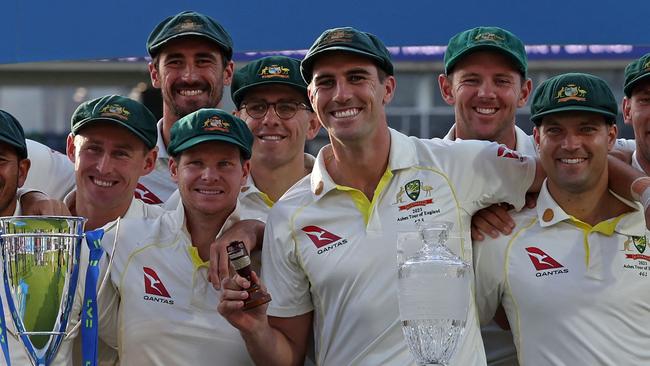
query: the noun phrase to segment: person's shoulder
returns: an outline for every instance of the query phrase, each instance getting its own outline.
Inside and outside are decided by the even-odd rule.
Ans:
[[[512,241],[522,237],[522,236],[531,226],[537,222],[537,212],[535,208],[529,209],[530,208],[525,208],[518,212],[510,211],[510,214],[515,226],[511,233],[507,235],[500,234],[497,238],[492,238],[486,235],[486,239],[480,243],[481,249],[486,250],[494,250],[503,252]]]

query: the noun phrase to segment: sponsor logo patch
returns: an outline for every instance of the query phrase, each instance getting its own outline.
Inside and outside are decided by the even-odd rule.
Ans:
[[[156,195],[143,185],[140,183],[138,183],[135,189],[134,193],[134,197],[141,200],[145,203],[150,204],[160,204],[163,202]]]
[[[157,274],[154,269],[147,267],[143,267],[145,293],[144,298],[145,300],[169,304],[171,305],[174,303],[169,293]],[[148,295],[154,295],[152,296],[146,296]]]
[[[522,160],[522,158],[520,154],[515,151],[510,149],[507,147],[503,145],[499,145],[497,152],[497,156],[499,157],[516,159],[518,160]]]
[[[344,239],[339,236],[317,226],[310,225],[302,228],[301,230],[305,233],[318,249],[317,253],[320,255],[335,248],[348,243],[348,239]]]
[[[564,273],[568,273],[568,269],[567,269],[557,261],[549,255],[542,250],[538,248],[534,247],[527,247],[525,249],[532,263],[537,271],[535,275],[537,277],[541,277]]]

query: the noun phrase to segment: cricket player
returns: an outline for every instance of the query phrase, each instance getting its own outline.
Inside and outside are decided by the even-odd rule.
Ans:
[[[120,298],[118,318],[118,349],[122,365],[198,364],[247,365],[251,362],[239,332],[215,311],[221,295],[208,280],[208,264],[210,244],[238,219],[237,197],[248,176],[253,136],[243,120],[217,109],[201,109],[182,118],[172,126],[169,146],[171,176],[178,185],[181,201],[175,210],[166,212],[157,219],[125,219],[121,221],[111,274],[111,280]]]
[[[158,137],[157,143],[158,156],[154,170],[142,178],[137,188],[137,196],[147,203],[160,204],[165,202],[177,188],[170,176],[168,165],[169,157],[167,148],[170,142],[170,131],[173,124],[180,118],[201,108],[217,108],[221,101],[224,87],[231,84],[234,67],[232,59],[233,46],[231,37],[221,25],[209,16],[193,11],[185,11],[165,19],[154,28],[147,40],[147,50],[152,59],[148,66],[153,87],[161,89],[163,100],[163,118],[157,123]]]
[[[522,154],[533,156],[537,155],[533,139],[516,125],[516,111],[527,103],[532,89],[532,81],[527,75],[527,56],[523,42],[509,31],[498,27],[477,27],[458,33],[450,39],[444,56],[445,66],[444,73],[438,76],[440,90],[444,100],[450,105],[454,107],[455,123],[444,138],[448,140],[463,139],[474,139],[498,142]],[[481,328],[488,366],[517,366],[515,346],[512,341],[512,332],[505,330],[495,323],[490,323]],[[506,234],[511,232],[513,222],[507,214],[507,205],[500,205],[484,211],[487,216],[477,215],[473,218],[472,239],[482,240],[481,227],[486,228],[484,221],[490,218],[503,226]],[[495,236],[499,234],[494,228],[487,232]]]
[[[608,189],[608,152],[615,145],[617,130],[615,123],[617,104],[605,81],[590,74],[570,73],[556,76],[544,81],[534,94],[531,109],[535,129],[534,135],[542,164],[548,176],[539,195],[537,207],[514,214],[513,218],[517,224],[514,233],[487,241],[475,247],[476,299],[482,324],[493,318],[497,305],[502,304],[512,327],[520,365],[640,365],[650,360],[650,353],[644,343],[650,336],[650,320],[647,316],[650,300],[647,262],[650,257],[644,254],[648,232],[645,226],[643,208],[620,198]]]
[[[491,202],[509,201],[519,207],[523,206],[525,191],[533,185],[537,172],[534,159],[523,157],[498,144],[476,141],[458,143],[410,138],[388,128],[385,107],[393,97],[396,85],[389,53],[377,36],[351,28],[338,28],[325,31],[316,41],[301,64],[303,76],[308,83],[311,104],[330,137],[331,144],[320,151],[312,174],[293,186],[272,209],[268,219],[263,250],[263,277],[274,299],[266,311],[241,311],[243,294],[237,285],[248,286],[248,282],[227,280],[219,310],[242,334],[253,359],[260,364],[300,364],[303,360],[307,335],[314,331],[317,364],[405,365],[414,363],[403,338],[397,307],[397,284],[396,231],[414,230],[418,221],[451,221],[460,239],[451,245],[455,253],[469,260],[472,251],[469,236],[470,214]],[[485,357],[472,304],[467,327],[452,365],[485,365]],[[477,179],[499,184],[476,184]],[[502,177],[518,177],[508,181]]]
[[[646,54],[628,65],[625,70],[624,96],[622,104],[622,110],[624,122],[633,126],[636,145],[636,150],[632,157],[632,166],[646,173],[650,172],[650,139],[648,135],[650,127],[650,54]]]

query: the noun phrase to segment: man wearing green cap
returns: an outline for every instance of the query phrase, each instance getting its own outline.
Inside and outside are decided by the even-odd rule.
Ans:
[[[239,289],[250,284],[239,277],[222,283],[230,290],[224,292],[219,311],[242,333],[254,361],[270,364],[300,364],[304,356],[308,336],[313,330],[317,364],[405,365],[414,363],[403,338],[398,311],[396,244],[398,231],[415,230],[418,222],[448,221],[454,224],[454,236],[462,238],[450,244],[451,250],[467,260],[472,260],[469,233],[470,214],[492,202],[509,201],[519,207],[523,205],[525,192],[534,182],[537,170],[534,159],[525,158],[496,144],[478,141],[448,142],[410,138],[388,128],[385,107],[393,98],[396,83],[388,50],[376,36],[349,27],[326,30],[311,47],[301,65],[302,74],[307,82],[311,104],[330,137],[331,144],[320,151],[310,178],[299,181],[275,205],[268,218],[263,249],[262,277],[274,299],[268,306],[268,318],[264,308],[243,312],[241,299],[246,297]],[[485,365],[485,358],[472,300],[465,330],[451,365]],[[477,184],[477,180],[501,184]],[[518,177],[505,182],[501,177]],[[466,175],[469,166],[474,176]]]
[[[67,140],[67,154],[75,169],[76,189],[66,196],[64,201],[73,215],[87,218],[85,230],[103,228],[105,232],[104,244],[107,253],[101,257],[99,283],[108,283],[102,280],[106,275],[112,253],[114,232],[117,218],[156,218],[164,212],[161,207],[147,204],[134,197],[138,179],[153,170],[157,152],[155,118],[151,112],[141,103],[122,96],[110,95],[85,102],[78,106],[71,118],[71,131]],[[81,351],[79,332],[81,323],[79,318],[85,286],[85,273],[88,263],[88,252],[84,242],[82,249],[80,277],[67,335],[55,359],[59,364],[70,364]],[[100,324],[102,338],[106,343],[100,342],[98,354],[100,364],[114,364],[118,355],[113,349],[116,345],[115,319],[106,317],[110,304],[117,304],[116,295],[111,286],[106,285],[96,290],[101,291],[98,297],[102,311]],[[78,348],[74,355],[70,353],[73,347]]]
[[[529,136],[515,124],[516,111],[526,104],[532,89],[532,81],[527,76],[527,56],[523,42],[512,33],[502,28],[482,26],[458,33],[450,39],[444,57],[444,73],[438,76],[439,86],[444,100],[454,107],[455,123],[444,138],[448,140],[463,139],[474,139],[498,142],[522,154],[533,156],[537,155],[532,136]],[[512,333],[493,323],[482,327],[482,336],[485,346],[488,365],[495,366],[516,365],[516,351],[512,339]],[[486,229],[485,225],[479,226],[486,220],[503,221],[508,224],[513,223],[506,213],[507,208],[504,204],[486,209],[485,215],[478,215],[472,222],[478,226],[472,228],[472,238],[480,240],[484,237],[479,228]],[[504,234],[510,233],[511,227],[504,224]]]
[[[240,195],[240,202],[245,210],[244,216],[252,218],[258,216],[264,219],[275,202],[292,186],[299,180],[311,172],[314,160],[312,156],[304,153],[305,142],[315,137],[320,127],[318,120],[311,109],[307,95],[307,86],[300,73],[300,61],[284,56],[272,56],[259,59],[249,63],[235,73],[231,90],[233,100],[237,108],[236,115],[246,122],[254,137],[250,176]]]
[[[17,190],[24,184],[30,168],[30,161],[27,157],[27,148],[22,126],[12,115],[0,109],[0,216],[20,215],[22,211],[16,195]],[[11,364],[29,364],[29,357],[22,344],[18,340],[5,296],[1,296],[4,318],[2,320],[7,328],[8,337],[1,342],[7,342],[10,353]],[[4,281],[3,276],[4,271],[0,271],[0,281]]]
[[[632,166],[646,173],[650,172],[650,54],[647,54],[632,62],[626,67],[625,72],[624,94],[622,111],[625,123],[633,126],[636,145],[636,150],[632,157]]]
[[[512,327],[519,360],[522,365],[640,365],[650,360],[650,350],[644,343],[650,336],[650,318],[646,315],[650,302],[649,256],[644,254],[648,235],[641,206],[621,199],[608,189],[608,152],[615,144],[617,132],[616,123],[617,103],[606,82],[590,74],[570,73],[552,77],[541,84],[534,94],[531,109],[535,141],[538,147],[541,162],[548,176],[541,190],[536,207],[514,214],[513,218],[517,225],[514,234],[494,239],[475,247],[476,299],[481,321],[486,322],[493,318],[497,305],[502,304]]]
[[[120,362],[125,365],[180,365],[187,364],[206,365],[210,364],[239,365],[251,364],[249,357],[237,330],[225,321],[215,310],[218,304],[220,292],[214,289],[208,279],[208,263],[210,244],[239,219],[237,197],[248,176],[253,136],[242,120],[218,109],[201,109],[182,118],[173,125],[168,149],[170,156],[169,167],[172,179],[177,183],[181,198],[180,203],[175,210],[166,212],[157,219],[126,219],[121,221],[110,278],[120,298],[118,318]]]
[[[161,90],[163,99],[163,117],[158,123],[158,157],[154,171],[141,179],[139,190],[142,197],[147,203],[161,204],[178,188],[171,179],[168,167],[169,158],[167,148],[170,142],[170,128],[180,118],[201,108],[215,108],[219,106],[225,85],[230,85],[234,67],[232,60],[233,47],[231,37],[221,25],[209,16],[194,11],[185,11],[165,19],[154,28],[147,40],[147,51],[153,60],[148,64],[152,85]]]
[[[441,94],[446,102],[454,107],[455,123],[445,138],[452,140],[456,138],[495,141],[521,153],[534,156],[535,150],[531,138],[515,125],[516,110],[525,105],[532,90],[532,82],[527,76],[527,57],[523,42],[509,31],[498,27],[477,27],[458,33],[450,39],[444,57],[445,70],[438,78]]]

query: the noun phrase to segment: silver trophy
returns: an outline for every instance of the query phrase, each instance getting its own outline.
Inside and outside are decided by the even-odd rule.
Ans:
[[[448,365],[457,348],[465,327],[470,298],[471,267],[448,249],[445,245],[451,230],[452,223],[437,222],[439,223],[419,223],[419,233],[403,233],[406,235],[398,235],[398,270],[399,306],[400,318],[405,339],[411,353],[419,365]]]
[[[2,267],[4,292],[18,338],[24,346],[33,364],[38,366],[51,364],[66,333],[66,329],[72,305],[79,273],[79,262],[85,217],[15,216],[13,217],[0,217],[0,236],[2,244]]]

